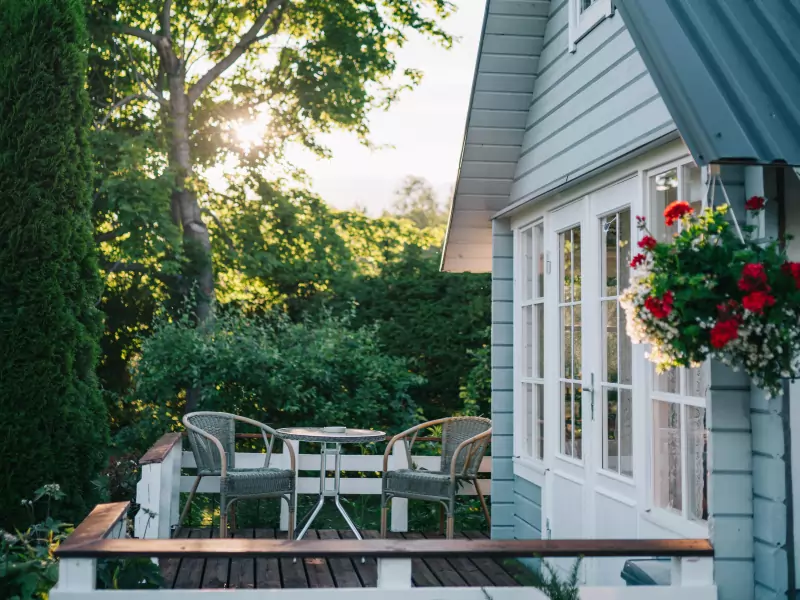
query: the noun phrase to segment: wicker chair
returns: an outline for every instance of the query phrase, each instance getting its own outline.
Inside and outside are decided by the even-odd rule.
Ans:
[[[477,474],[491,437],[491,419],[478,417],[450,417],[420,424],[401,433],[391,439],[384,454],[382,484],[381,538],[387,537],[387,520],[389,504],[392,498],[405,498],[440,502],[446,514],[446,539],[453,539],[455,499],[459,486],[466,482],[473,484],[479,497],[486,520],[490,524],[490,517],[485,499],[480,489]],[[421,431],[436,425],[442,425],[442,453],[439,471],[429,471],[414,468],[411,457],[411,449]],[[388,471],[388,461],[394,445],[401,439],[404,443],[410,468]]]
[[[205,411],[190,413],[182,418],[187,431],[191,447],[197,466],[197,475],[179,521],[182,526],[201,479],[206,476],[220,476],[220,538],[227,537],[228,512],[235,502],[244,499],[283,498],[289,505],[289,524],[288,539],[293,539],[295,496],[295,456],[292,446],[286,443],[290,457],[290,470],[270,468],[269,464],[276,435],[273,429],[257,421],[231,414]],[[244,469],[235,467],[235,426],[237,421],[260,428],[266,447],[266,454],[263,467]]]

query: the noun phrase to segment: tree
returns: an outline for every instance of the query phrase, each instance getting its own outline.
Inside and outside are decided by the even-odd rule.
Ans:
[[[319,153],[327,154],[316,136],[338,127],[354,132],[366,142],[370,110],[389,106],[400,91],[420,80],[418,71],[405,70],[403,83],[397,85],[395,52],[413,31],[448,45],[452,39],[438,26],[438,18],[446,17],[453,8],[448,0],[369,0],[362,2],[331,2],[327,0],[252,0],[241,4],[215,0],[160,0],[92,0],[96,36],[106,47],[98,71],[107,85],[101,86],[105,113],[98,124],[118,129],[134,126],[140,113],[161,115],[157,135],[168,162],[171,179],[170,214],[183,236],[179,256],[187,280],[198,283],[196,315],[202,323],[210,314],[215,285],[209,230],[199,196],[204,195],[203,169],[219,162],[224,155],[234,156],[243,169],[255,171],[272,168],[283,159],[287,143],[300,143]],[[243,122],[258,121],[259,116],[265,127],[263,144],[247,148],[235,142],[235,126]],[[107,241],[129,233],[129,228],[125,224],[102,231]],[[119,263],[119,272],[151,271],[148,265]]]
[[[439,201],[432,185],[425,178],[409,175],[395,192],[395,197],[390,214],[409,220],[420,229],[427,229],[442,228],[447,224],[448,213]]]
[[[10,524],[24,511],[19,502],[43,484],[54,482],[62,486],[74,515],[78,517],[92,497],[90,480],[95,477],[103,462],[107,444],[108,422],[94,373],[103,319],[95,306],[101,294],[90,219],[91,162],[87,137],[90,115],[85,91],[86,29],[81,0],[0,0],[0,200],[3,217],[0,224],[0,444],[0,524]]]

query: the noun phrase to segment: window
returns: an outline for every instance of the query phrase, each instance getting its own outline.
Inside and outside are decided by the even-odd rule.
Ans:
[[[632,376],[633,362],[631,341],[626,331],[624,314],[619,304],[619,296],[628,286],[630,278],[631,242],[631,220],[630,209],[625,209],[601,218],[601,276],[600,304],[603,364],[601,375],[601,392],[603,416],[603,469],[629,477],[633,477],[633,433]]]
[[[570,52],[574,52],[578,41],[588,33],[604,19],[613,15],[613,8],[611,0],[569,0],[569,48]]]
[[[675,369],[659,374],[653,369],[650,394],[653,408],[653,506],[675,513],[691,521],[705,521],[707,517],[707,440],[705,398],[708,385],[708,363],[694,368]],[[652,216],[649,221],[655,235],[662,240],[667,240],[678,231],[679,223],[667,228],[661,215],[668,204],[685,198],[698,212],[705,204],[705,191],[701,181],[700,169],[693,165],[682,165],[651,176],[650,188]]]
[[[520,339],[521,343],[521,360],[519,382],[519,391],[521,399],[521,414],[519,455],[543,461],[544,455],[544,275],[544,226],[541,222],[521,231],[520,240],[521,292],[517,316],[521,325]]]
[[[562,433],[560,448],[561,454],[578,459],[582,459],[582,361],[581,346],[582,342],[581,317],[582,302],[581,283],[581,226],[576,226],[559,234],[559,282],[560,347],[561,365],[559,377],[561,428]]]

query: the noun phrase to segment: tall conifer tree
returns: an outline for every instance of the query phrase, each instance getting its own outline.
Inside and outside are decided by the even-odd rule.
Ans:
[[[35,488],[51,482],[60,484],[67,495],[67,506],[77,518],[91,500],[91,481],[101,467],[108,440],[107,417],[95,375],[102,318],[95,306],[102,292],[94,252],[90,211],[91,163],[87,139],[90,116],[85,88],[86,32],[82,0],[0,0],[0,525],[20,524],[21,498],[30,498]]]

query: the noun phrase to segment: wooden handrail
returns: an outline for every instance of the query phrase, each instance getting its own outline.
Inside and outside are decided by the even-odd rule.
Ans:
[[[696,539],[640,540],[432,540],[307,540],[295,541],[260,539],[182,539],[102,539],[80,544],[64,544],[55,552],[59,557],[84,558],[175,557],[208,557],[247,558],[268,556],[273,558],[290,557],[341,558],[370,557],[377,558],[476,557],[509,558],[514,557],[688,557],[713,557],[713,549],[708,540]]]
[[[68,552],[72,549],[102,540],[111,532],[118,522],[126,516],[131,502],[117,502],[97,505],[84,520],[80,523],[60,546],[59,551],[64,550]]]
[[[560,540],[444,540],[435,539],[415,540],[390,539],[384,540],[308,540],[296,541],[236,538],[216,539],[190,538],[168,539],[104,539],[125,514],[130,503],[122,502],[97,506],[56,551],[56,556],[78,558],[177,557],[295,557],[340,558],[367,557],[379,558],[468,557],[564,557],[575,556],[598,557],[713,557],[713,548],[707,539],[629,540],[592,540],[582,539]]]
[[[176,444],[180,444],[182,437],[181,432],[172,432],[163,434],[155,444],[143,455],[139,461],[140,465],[160,463],[164,461],[166,457]]]

